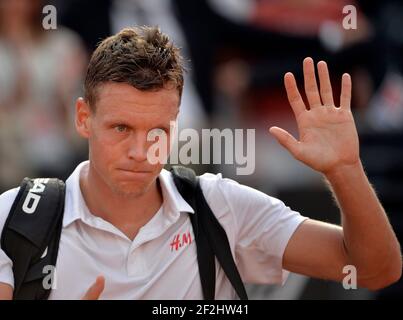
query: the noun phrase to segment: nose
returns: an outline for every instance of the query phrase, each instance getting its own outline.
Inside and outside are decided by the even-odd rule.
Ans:
[[[147,156],[148,144],[146,137],[146,134],[138,133],[133,133],[131,138],[129,139],[128,154],[129,159],[133,160],[136,162],[143,162],[147,160]]]

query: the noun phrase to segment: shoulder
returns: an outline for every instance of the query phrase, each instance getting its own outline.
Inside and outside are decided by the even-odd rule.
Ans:
[[[224,178],[221,173],[214,174],[212,173],[205,173],[199,176],[200,184],[204,194],[207,196],[216,192],[219,191],[224,195],[226,191],[227,192],[231,191],[235,191],[243,186],[236,181],[232,179],[228,178]]]
[[[240,183],[235,180],[228,178],[224,178],[221,173],[216,174],[206,173],[199,177],[200,179],[200,184],[204,194],[208,202],[217,201],[223,205],[225,204],[235,211],[238,209],[244,208],[251,205],[258,206],[262,205],[266,206],[277,206],[283,204],[283,202],[276,198],[268,195],[256,189]]]
[[[0,195],[0,235],[2,231],[10,210],[14,201],[17,196],[19,191],[19,186],[18,188],[14,188],[7,191]]]
[[[258,190],[240,183],[232,179],[223,177],[221,173],[216,174],[206,173],[200,176],[200,184],[207,202],[214,213],[222,224],[233,225],[234,231],[237,234],[243,226],[251,222],[260,223],[264,220],[271,221],[274,216],[285,207],[284,203],[278,199],[270,196]]]
[[[0,195],[0,215],[1,217],[5,211],[8,215],[8,211],[9,212],[14,201],[18,194],[20,188],[19,187],[8,190]]]
[[[221,174],[215,174],[207,173],[200,176],[200,184],[207,202],[214,213],[220,221],[227,220],[233,223],[237,234],[242,233],[243,229],[250,231],[253,229],[259,234],[264,231],[276,227],[285,226],[283,227],[294,225],[294,222],[298,223],[304,219],[299,212],[293,210],[278,198],[271,196],[251,187],[242,184],[232,179],[227,178],[223,178]]]

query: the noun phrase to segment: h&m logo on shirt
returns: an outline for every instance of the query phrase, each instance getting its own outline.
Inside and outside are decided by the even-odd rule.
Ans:
[[[180,233],[174,236],[174,238],[172,242],[170,243],[171,251],[175,250],[176,251],[180,250],[178,249],[185,246],[191,244],[192,240],[191,233],[188,231],[187,233],[183,233],[181,237],[181,235]]]

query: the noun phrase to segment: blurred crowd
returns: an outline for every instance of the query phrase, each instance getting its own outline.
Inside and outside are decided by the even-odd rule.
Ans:
[[[371,1],[321,0],[88,0],[0,0],[0,191],[17,186],[23,177],[51,176],[65,179],[76,165],[87,157],[87,144],[74,133],[74,100],[82,94],[82,84],[88,59],[99,41],[124,27],[136,25],[157,25],[181,47],[188,68],[179,119],[180,128],[256,128],[256,169],[253,175],[236,177],[234,165],[220,165],[194,166],[199,173],[207,170],[217,172],[282,199],[290,199],[289,205],[309,217],[310,213],[323,220],[337,220],[337,212],[324,188],[321,176],[293,159],[267,132],[271,125],[280,126],[298,136],[295,120],[288,103],[283,85],[283,75],[288,71],[294,72],[302,90],[302,59],[310,55],[315,61],[326,60],[329,66],[336,104],[340,90],[341,75],[345,72],[352,74],[353,90],[352,108],[361,140],[361,156],[370,179],[382,201],[400,240],[403,232],[402,214],[403,172],[403,0]],[[332,298],[387,298],[403,293],[401,282],[381,292],[370,294],[365,292],[355,296],[319,284],[308,292],[309,284],[305,278],[296,278],[287,298],[327,297]],[[42,8],[49,3],[57,8],[57,30],[44,30]],[[346,15],[343,11],[345,5],[353,5],[357,11],[357,29],[344,29],[342,22]],[[276,291],[251,287],[251,295],[255,298],[282,297]]]

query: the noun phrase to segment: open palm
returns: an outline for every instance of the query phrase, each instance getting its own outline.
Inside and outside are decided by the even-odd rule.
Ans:
[[[305,90],[309,105],[309,109],[307,109],[301,97],[293,73],[287,73],[284,78],[288,99],[295,115],[299,133],[299,140],[295,139],[289,132],[277,127],[271,127],[270,131],[283,146],[297,159],[317,171],[327,173],[340,166],[356,164],[359,159],[359,145],[357,132],[350,107],[351,97],[351,77],[347,74],[343,74],[340,102],[340,108],[334,105],[333,97],[329,74],[326,63],[322,61],[318,63],[318,71],[320,83],[320,90],[318,89],[313,62],[312,58],[306,58],[303,63]]]

